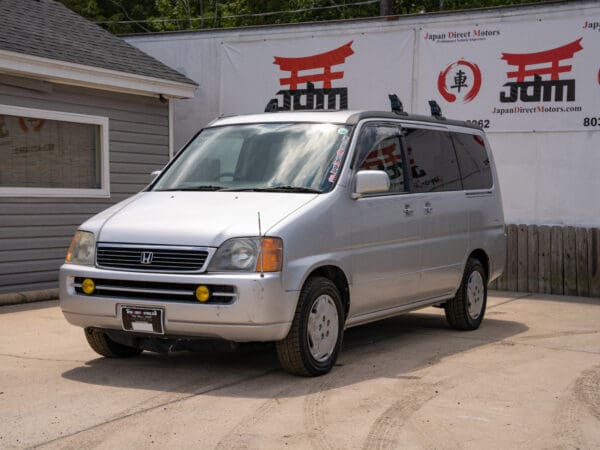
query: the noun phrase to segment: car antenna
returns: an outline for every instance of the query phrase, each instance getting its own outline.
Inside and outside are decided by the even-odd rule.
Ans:
[[[436,118],[440,120],[444,120],[446,119],[442,116],[442,112],[440,107],[435,100],[431,100],[428,102],[430,107],[431,112],[431,116]]]
[[[260,261],[260,269],[261,267],[260,274],[261,278],[264,278],[264,270],[263,272],[264,266],[264,257],[262,247],[262,240],[261,240]],[[259,237],[262,237],[261,220],[260,211],[257,212]]]
[[[390,101],[391,111],[399,115],[408,115],[408,113],[403,110],[403,105],[402,103],[396,94],[389,94],[388,97]]]

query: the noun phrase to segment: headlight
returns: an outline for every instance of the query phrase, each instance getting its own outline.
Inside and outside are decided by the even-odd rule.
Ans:
[[[208,271],[236,271],[259,272],[275,272],[280,271],[282,266],[283,246],[281,238],[265,237],[263,238],[235,238],[227,241],[218,248],[209,265]]]
[[[94,233],[82,231],[77,231],[74,236],[70,245],[65,261],[67,263],[83,265],[94,265],[95,253],[95,238]]]

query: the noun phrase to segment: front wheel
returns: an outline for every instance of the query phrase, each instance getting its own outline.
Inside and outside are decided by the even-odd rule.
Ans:
[[[479,327],[483,319],[485,312],[487,300],[487,278],[485,270],[480,261],[471,257],[467,262],[460,287],[455,297],[445,304],[445,313],[447,321],[452,328],[463,330],[474,330]]]
[[[127,346],[128,345],[121,344],[113,340],[105,333],[101,330],[93,328],[85,328],[85,335],[89,345],[95,352],[105,357],[112,358],[126,358],[139,355],[142,351],[140,348]]]
[[[334,283],[327,278],[319,277],[311,277],[305,284],[300,294],[299,300],[290,331],[284,340],[277,342],[276,347],[279,360],[284,370],[295,375],[310,376],[318,376],[329,372],[335,363],[342,344],[344,324],[344,318],[341,295]]]

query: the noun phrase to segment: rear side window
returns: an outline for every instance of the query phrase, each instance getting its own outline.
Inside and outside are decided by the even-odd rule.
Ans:
[[[411,192],[436,192],[462,190],[460,173],[451,139],[448,132],[443,131],[414,128],[403,128],[408,160],[412,181]]]
[[[454,133],[452,136],[462,177],[464,189],[468,190],[477,189],[487,189],[491,188],[493,184],[489,158],[485,146],[484,141],[481,136],[463,133]]]

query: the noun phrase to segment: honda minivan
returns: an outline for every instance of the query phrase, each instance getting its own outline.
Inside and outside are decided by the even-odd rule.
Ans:
[[[218,119],[198,133],[143,191],[89,219],[77,230],[60,273],[60,304],[67,321],[83,328],[91,348],[105,357],[133,357],[144,350],[163,351],[192,348],[207,340],[238,342],[274,341],[281,366],[288,372],[306,376],[322,375],[332,368],[341,349],[344,329],[433,305],[443,307],[449,326],[463,331],[479,328],[485,314],[488,283],[500,275],[505,263],[504,217],[494,160],[484,133],[478,125],[441,118],[409,115],[401,112],[340,111],[332,112],[277,112]]]

